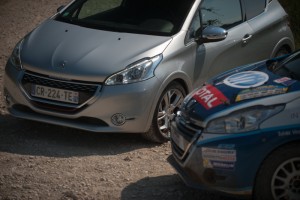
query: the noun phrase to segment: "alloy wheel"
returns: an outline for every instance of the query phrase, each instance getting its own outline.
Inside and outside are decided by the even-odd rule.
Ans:
[[[274,199],[279,200],[283,199],[294,200],[299,200],[300,198],[300,158],[298,157],[296,158],[292,158],[284,162],[280,165],[279,165],[274,174],[272,178],[271,187],[272,194]]]
[[[160,133],[166,138],[170,138],[170,123],[173,118],[174,118],[175,114],[179,108],[184,99],[184,94],[179,89],[175,88],[172,88],[166,92],[161,100],[159,104],[157,118],[157,122]]]

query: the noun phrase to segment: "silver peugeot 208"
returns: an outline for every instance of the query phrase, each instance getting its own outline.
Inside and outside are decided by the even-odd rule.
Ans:
[[[204,82],[208,77],[236,66],[280,55],[294,50],[294,39],[287,20],[287,14],[276,0],[108,0],[73,0],[69,5],[60,7],[55,15],[46,20],[26,36],[17,44],[8,61],[5,70],[4,95],[9,113],[16,117],[97,132],[117,132],[140,133],[149,140],[162,143],[170,138],[170,122],[186,94]]]

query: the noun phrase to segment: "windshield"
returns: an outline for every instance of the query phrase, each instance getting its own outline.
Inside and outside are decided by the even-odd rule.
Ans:
[[[274,73],[282,76],[289,77],[293,79],[298,80],[300,81],[300,51],[297,51],[297,52],[293,54],[287,58],[282,62],[275,66]]]
[[[179,31],[194,1],[195,0],[77,0],[59,15],[56,18],[56,20],[90,28],[122,32],[128,32],[149,34],[158,35],[173,35]]]

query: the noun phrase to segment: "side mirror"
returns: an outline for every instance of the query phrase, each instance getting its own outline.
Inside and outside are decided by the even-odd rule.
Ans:
[[[63,5],[57,8],[57,12],[59,12],[66,6]]]
[[[220,27],[212,26],[207,26],[203,31],[199,30],[198,29],[196,33],[196,37],[195,41],[198,43],[203,43],[216,42],[224,40],[227,37],[228,33],[226,30]]]

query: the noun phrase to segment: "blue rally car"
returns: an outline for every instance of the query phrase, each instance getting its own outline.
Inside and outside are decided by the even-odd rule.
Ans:
[[[236,68],[213,78],[200,88],[197,89],[186,97],[171,127],[171,138],[172,154],[167,161],[172,165],[186,184],[192,187],[204,189],[211,189],[237,195],[251,195],[255,199],[279,199],[300,200],[300,50],[292,54],[269,60]]]

